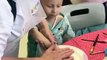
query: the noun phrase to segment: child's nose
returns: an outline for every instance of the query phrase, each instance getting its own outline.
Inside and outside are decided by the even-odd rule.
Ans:
[[[57,12],[57,8],[55,6],[53,9],[54,14],[55,13]]]

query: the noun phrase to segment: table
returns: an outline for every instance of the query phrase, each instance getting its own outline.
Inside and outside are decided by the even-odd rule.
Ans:
[[[88,60],[103,60],[105,55],[104,53],[95,54],[91,55],[90,54],[89,52],[94,42],[84,41],[80,39],[85,39],[93,41],[95,41],[96,38],[99,33],[99,36],[98,41],[105,41],[106,40],[107,42],[107,35],[103,34],[103,32],[107,34],[107,29],[101,29],[103,30],[98,30],[93,32],[87,33],[77,37],[71,39],[64,43],[64,45],[69,45],[74,46],[81,49],[82,50],[87,54],[88,58]],[[101,43],[97,42],[94,49],[94,52],[104,51],[105,48],[107,48],[107,43]]]

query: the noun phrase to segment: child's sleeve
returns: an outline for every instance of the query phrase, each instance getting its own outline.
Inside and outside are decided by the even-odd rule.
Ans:
[[[63,37],[64,42],[76,36],[75,35],[75,34],[71,26],[67,17],[65,16],[64,26],[65,28],[64,32]]]

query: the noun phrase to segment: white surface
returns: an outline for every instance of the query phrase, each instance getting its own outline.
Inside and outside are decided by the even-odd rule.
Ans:
[[[73,56],[74,60],[88,60],[88,58],[84,51],[80,50],[80,49],[73,46],[65,45],[59,45],[59,48],[69,48],[74,50],[74,53],[70,56]]]

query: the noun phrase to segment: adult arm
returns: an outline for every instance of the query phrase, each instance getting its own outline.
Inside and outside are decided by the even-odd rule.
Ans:
[[[44,56],[42,56],[39,58],[20,58],[6,57],[2,57],[2,59],[0,60],[61,60],[66,58],[66,60],[73,60],[73,58],[71,57],[69,57],[73,52],[74,51],[68,48],[60,49],[55,46],[57,45],[51,45],[43,55]]]
[[[3,57],[4,51],[5,49],[7,44],[7,40],[11,34],[11,32],[13,24],[13,17],[11,12],[11,8],[8,3],[7,0],[0,0],[0,60],[1,60],[2,55]]]

